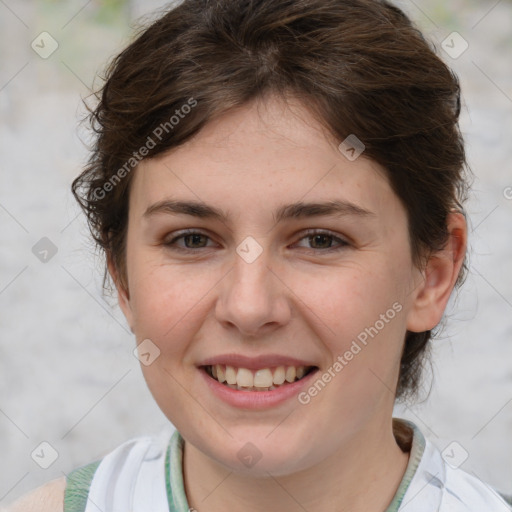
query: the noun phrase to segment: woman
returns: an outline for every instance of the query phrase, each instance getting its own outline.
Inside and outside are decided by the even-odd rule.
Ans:
[[[394,402],[415,395],[433,328],[439,324],[453,288],[463,282],[467,231],[462,205],[466,196],[464,145],[458,127],[460,93],[457,80],[399,8],[378,0],[260,0],[255,2],[187,0],[157,20],[112,62],[91,120],[98,138],[88,166],[73,184],[73,192],[87,214],[93,237],[106,254],[107,270],[116,287],[121,308],[135,336],[144,377],[158,405],[176,429],[171,438],[138,438],[127,442],[103,458],[29,495],[14,510],[116,511],[219,511],[228,508],[256,511],[506,511],[511,509],[498,494],[474,477],[449,465],[414,423],[391,418]]]

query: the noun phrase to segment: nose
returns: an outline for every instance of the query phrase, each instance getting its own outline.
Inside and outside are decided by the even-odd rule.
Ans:
[[[272,264],[269,250],[264,248],[260,255],[253,261],[247,260],[235,252],[233,268],[221,282],[219,294],[216,305],[216,317],[219,322],[229,329],[236,329],[239,335],[246,337],[259,337],[283,326],[290,320],[291,315],[289,289],[286,285],[282,275],[276,270],[277,266]]]

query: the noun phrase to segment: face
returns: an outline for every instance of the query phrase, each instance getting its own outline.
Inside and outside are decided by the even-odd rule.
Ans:
[[[405,209],[389,185],[383,169],[363,155],[351,162],[337,147],[302,104],[290,100],[287,106],[271,97],[223,115],[209,124],[196,137],[161,157],[140,163],[134,174],[130,195],[126,258],[128,291],[120,290],[120,303],[139,343],[145,341],[148,361],[160,353],[151,364],[141,366],[150,389],[159,406],[184,437],[205,455],[237,472],[249,470],[241,461],[250,441],[263,457],[252,470],[282,475],[311,466],[331,454],[342,451],[359,436],[375,431],[390,422],[404,336],[414,313],[414,290],[420,274],[412,263]],[[255,371],[268,368],[272,377],[279,365],[313,367],[313,371],[292,385],[288,383],[267,391],[239,391],[213,381],[204,368],[210,361]],[[200,203],[204,210],[178,207],[177,203]],[[308,208],[307,205],[338,204],[338,208]],[[268,378],[268,371],[258,372],[261,379]]]

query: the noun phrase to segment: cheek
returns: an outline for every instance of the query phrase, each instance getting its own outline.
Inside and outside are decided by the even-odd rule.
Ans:
[[[384,261],[378,261],[375,257],[371,264],[348,265],[319,272],[315,275],[297,275],[289,280],[294,283],[293,290],[301,300],[305,312],[309,309],[311,318],[317,317],[316,324],[335,340],[346,340],[350,337],[354,337],[366,327],[371,326],[397,302],[401,303],[403,299],[397,273]]]
[[[374,259],[372,265],[352,266],[331,270],[328,275],[297,279],[294,289],[299,297],[303,298],[302,314],[314,328],[314,336],[320,340],[330,355],[329,364],[333,385],[327,386],[344,399],[334,402],[347,405],[351,403],[351,397],[358,397],[354,404],[355,408],[364,401],[372,402],[382,395],[376,388],[387,394],[393,386],[401,354],[405,325],[403,298],[399,291],[402,286],[398,280],[398,272],[385,260]]]
[[[198,287],[198,280],[181,275],[178,267],[147,263],[134,267],[132,275],[135,277],[131,291],[131,302],[134,315],[137,334],[148,337],[155,337],[154,341],[161,340],[167,336],[174,337],[172,333],[181,327],[182,321],[198,302],[201,291]]]
[[[178,420],[173,415],[173,411],[181,411],[190,406],[190,395],[183,390],[193,380],[195,370],[183,364],[191,341],[196,338],[209,312],[208,297],[218,280],[213,272],[201,271],[191,266],[185,268],[174,265],[146,265],[132,274],[137,277],[131,300],[135,321],[135,333],[139,343],[145,339],[149,339],[159,348],[159,355],[150,366],[141,365],[142,372],[150,390],[160,407],[173,423]]]
[[[173,265],[147,264],[134,269],[135,283],[131,296],[132,308],[134,315],[137,338],[150,338],[162,351],[171,352],[177,352],[182,349],[179,340],[189,338],[189,333],[199,328],[202,312],[202,305],[206,304],[209,293],[216,282],[211,272],[190,266],[186,268]]]

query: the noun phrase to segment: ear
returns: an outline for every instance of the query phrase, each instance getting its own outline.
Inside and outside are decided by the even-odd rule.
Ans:
[[[448,215],[447,224],[449,238],[443,250],[433,253],[430,257],[425,268],[421,273],[421,278],[413,293],[413,302],[407,318],[407,330],[414,332],[422,332],[433,329],[440,322],[464,261],[467,244],[467,225],[463,213],[453,212]]]
[[[127,321],[131,331],[134,333],[133,322],[133,313],[131,307],[130,299],[128,290],[125,286],[120,278],[119,273],[117,267],[113,261],[111,255],[107,255],[107,265],[109,273],[115,285],[117,292],[119,305]]]

